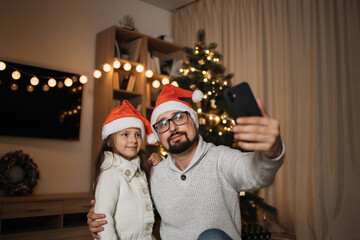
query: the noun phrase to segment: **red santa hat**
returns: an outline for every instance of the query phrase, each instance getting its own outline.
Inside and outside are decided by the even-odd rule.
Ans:
[[[155,131],[153,126],[160,115],[168,111],[187,111],[190,115],[195,123],[197,127],[199,126],[198,119],[196,112],[192,109],[191,105],[179,99],[182,98],[191,98],[193,102],[198,103],[203,99],[203,93],[199,90],[195,90],[194,92],[177,87],[170,84],[166,84],[160,93],[158,97],[153,111],[151,117],[151,126],[154,133]]]
[[[103,125],[102,132],[102,140],[106,139],[110,135],[125,129],[130,128],[138,128],[141,130],[142,138],[143,140],[146,132],[147,138],[148,143],[152,144],[157,141],[155,134],[153,132],[149,122],[145,117],[126,100],[125,99],[121,105],[111,110]]]

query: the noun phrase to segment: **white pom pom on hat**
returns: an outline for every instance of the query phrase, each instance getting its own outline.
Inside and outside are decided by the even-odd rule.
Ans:
[[[203,95],[202,91],[198,90],[195,90],[192,95],[192,98],[193,102],[197,103],[201,101],[203,99],[204,93]]]
[[[199,126],[198,121],[197,113],[193,110],[191,105],[179,99],[186,98],[191,98],[193,102],[198,103],[203,99],[204,94],[199,90],[195,90],[194,92],[174,86],[170,84],[166,84],[160,93],[157,99],[155,106],[151,116],[151,126],[154,133],[156,132],[153,126],[156,122],[157,118],[162,114],[168,111],[188,111],[193,120],[196,126]],[[158,140],[157,134],[156,139]]]

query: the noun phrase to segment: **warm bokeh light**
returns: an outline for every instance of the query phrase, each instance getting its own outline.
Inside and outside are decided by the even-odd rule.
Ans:
[[[28,93],[29,92],[33,92],[34,91],[34,87],[32,85],[28,85],[27,88]]]
[[[123,68],[125,71],[129,71],[133,68],[132,67],[130,63],[125,63],[123,67]]]
[[[39,84],[39,79],[35,76],[31,78],[30,81],[31,85],[36,86]]]
[[[87,76],[83,75],[81,75],[79,79],[80,83],[84,84],[87,83],[88,79]]]
[[[115,69],[119,69],[121,65],[120,61],[116,60],[113,62],[113,66]]]
[[[18,90],[18,85],[14,83],[12,84],[11,84],[10,88],[12,88],[10,89],[14,91]]]
[[[157,88],[156,89],[160,87],[160,85],[161,85],[159,80],[154,80],[152,83],[153,88]]]
[[[21,76],[20,72],[19,71],[15,71],[12,73],[12,77],[14,80],[18,80]]]
[[[169,78],[165,77],[164,77],[161,82],[163,85],[169,84],[170,82]]]
[[[44,89],[42,90],[46,92],[49,91],[49,89],[50,89],[48,85],[44,84],[46,85],[43,85],[42,89]]]
[[[144,66],[140,64],[136,66],[136,71],[140,73],[143,72],[144,68]]]
[[[55,79],[54,78],[50,78],[48,81],[48,86],[51,87],[55,87],[57,83]]]
[[[145,73],[145,75],[148,79],[149,78],[153,77],[153,71],[151,70],[147,70]]]
[[[94,77],[98,79],[99,78],[100,78],[102,74],[100,70],[95,70],[93,74]]]
[[[0,61],[0,71],[1,71],[5,70],[6,66],[6,64],[4,62]]]
[[[177,81],[174,81],[170,83],[173,84],[171,85],[178,87],[180,86],[178,85]]]
[[[107,63],[103,65],[103,68],[104,72],[109,72],[111,69],[111,65]]]
[[[66,78],[64,82],[65,86],[69,87],[72,86],[73,82],[70,78]]]
[[[59,81],[57,85],[58,88],[63,88],[64,84],[62,81]]]

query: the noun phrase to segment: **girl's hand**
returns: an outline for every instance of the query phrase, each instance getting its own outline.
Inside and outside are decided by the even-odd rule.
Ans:
[[[156,153],[152,153],[148,159],[148,160],[151,164],[155,166],[156,165],[162,161],[162,158]]]
[[[96,220],[105,218],[105,214],[95,214],[94,211],[95,200],[91,200],[91,206],[92,206],[87,215],[88,221],[87,219],[87,223],[94,239],[100,239],[100,237],[97,233],[102,231],[105,229],[101,226],[107,223],[106,220],[98,221],[94,221]]]

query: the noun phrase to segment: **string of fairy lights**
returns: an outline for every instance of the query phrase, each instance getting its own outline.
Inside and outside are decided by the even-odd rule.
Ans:
[[[74,82],[78,81],[83,84],[87,83],[88,79],[86,75],[74,76],[55,77],[47,76],[42,76],[30,73],[3,61],[0,61],[0,71],[3,71],[8,68],[11,69],[11,77],[15,82],[10,85],[11,90],[16,91],[19,87],[17,82],[23,75],[31,77],[27,86],[27,92],[33,92],[35,87],[40,85],[40,79],[47,79],[46,83],[42,85],[42,90],[46,92],[53,88],[57,86],[58,88],[69,87],[73,86]]]
[[[129,72],[135,67],[135,71],[141,74],[144,70],[145,71],[145,75],[148,79],[152,79],[152,87],[157,89],[158,88],[162,85],[171,84],[178,87],[178,83],[175,81],[170,81],[170,77],[163,75],[156,75],[156,78],[154,72],[150,69],[145,70],[145,69],[144,65],[143,65],[139,63],[131,63],[122,60],[123,62],[122,64],[120,60],[114,59],[113,64],[107,63],[104,64],[99,68],[103,70],[95,69],[93,73],[94,78],[99,79],[102,75],[102,71],[107,72],[105,73],[109,72],[113,69],[112,68],[116,69],[120,69],[121,68],[121,66],[124,71]]]

